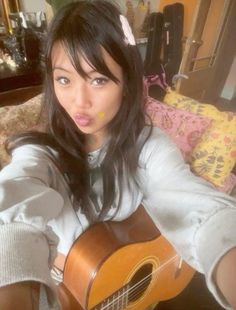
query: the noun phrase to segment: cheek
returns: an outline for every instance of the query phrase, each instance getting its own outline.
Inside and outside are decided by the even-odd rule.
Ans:
[[[64,92],[60,90],[56,87],[54,85],[54,89],[55,95],[56,96],[59,103],[59,104],[67,110],[67,106],[66,102],[68,102],[68,96],[65,96]],[[67,97],[67,101],[66,99]]]
[[[123,90],[119,89],[120,90],[117,90],[113,92],[110,93],[114,95],[111,97],[110,98],[110,109],[115,113],[117,113],[119,110],[123,100]]]
[[[123,91],[119,91],[119,92],[116,97],[116,98],[114,105],[114,109],[116,110],[116,114],[118,112],[122,104],[123,100]]]
[[[93,94],[94,104],[95,109],[97,113],[98,118],[101,120],[106,121],[110,121],[117,113],[118,112],[121,105],[122,99],[123,97],[121,91],[114,87],[104,90],[98,94],[98,93]]]
[[[101,108],[99,114],[98,113],[99,118],[104,120],[109,121],[113,119],[115,117],[119,110],[121,105],[122,97],[119,96],[118,98],[117,96],[115,97],[109,98],[109,100],[107,100],[105,105],[102,107]]]

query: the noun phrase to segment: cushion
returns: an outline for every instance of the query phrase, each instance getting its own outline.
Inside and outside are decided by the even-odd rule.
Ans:
[[[0,133],[1,131],[0,140],[0,163],[3,167],[9,160],[9,157],[6,152],[4,144],[8,136],[16,133],[20,133],[29,130],[44,130],[46,123],[46,118],[41,116],[41,99],[42,95],[41,94],[34,97],[22,104],[14,106],[6,106],[0,108]]]
[[[223,186],[217,187],[218,190],[226,193],[231,194],[232,191],[235,187],[236,189],[236,175],[234,173],[230,173],[226,178],[224,183]]]
[[[154,125],[162,129],[171,137],[181,151],[184,157],[188,158],[192,151],[194,147],[198,142],[200,138],[204,132],[209,126],[211,124],[211,120],[207,117],[198,115],[190,112],[178,109],[170,106],[155,99],[148,96],[146,106],[146,112],[150,117]]]
[[[9,157],[5,149],[5,146],[4,146],[7,136],[2,134],[0,136],[0,167],[1,169],[3,165],[4,166],[9,160]]]
[[[14,106],[6,106],[0,108],[0,133],[5,132],[6,134],[10,134],[14,133],[18,130],[22,131],[38,123],[39,118],[41,109],[41,94],[40,94],[22,104]]]
[[[212,122],[198,141],[191,154],[190,160],[192,169],[196,174],[208,180],[218,187],[224,187],[226,180],[236,163],[236,117],[235,113],[229,112],[222,112],[212,105],[201,103],[195,100],[170,90],[164,98],[164,102],[173,107],[198,114],[198,115],[207,117],[212,119]]]

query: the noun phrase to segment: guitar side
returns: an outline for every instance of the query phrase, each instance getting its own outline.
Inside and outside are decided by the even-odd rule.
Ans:
[[[109,309],[120,309],[143,310],[149,305],[158,301],[168,299],[178,295],[189,282],[194,274],[194,270],[184,263],[180,266],[180,259],[172,247],[160,233],[142,206],[131,217],[124,221],[120,222],[114,222],[110,221],[94,225],[81,235],[71,248],[65,265],[63,285],[64,289],[64,297],[68,298],[65,291],[69,290],[72,294],[70,300],[75,299],[73,305],[68,308],[64,307],[63,310],[101,309],[105,305],[112,305],[104,308]],[[76,307],[76,300],[79,304]]]

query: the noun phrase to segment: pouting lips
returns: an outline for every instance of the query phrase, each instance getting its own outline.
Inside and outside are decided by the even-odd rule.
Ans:
[[[77,124],[81,126],[85,126],[89,125],[92,121],[92,118],[88,116],[79,114],[78,114],[74,116],[74,119]]]

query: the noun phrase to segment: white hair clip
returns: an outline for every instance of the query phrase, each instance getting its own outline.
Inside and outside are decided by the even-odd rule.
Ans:
[[[132,45],[136,45],[135,39],[130,26],[127,19],[124,15],[120,15],[120,20],[122,27],[125,38],[125,42],[128,44]]]

